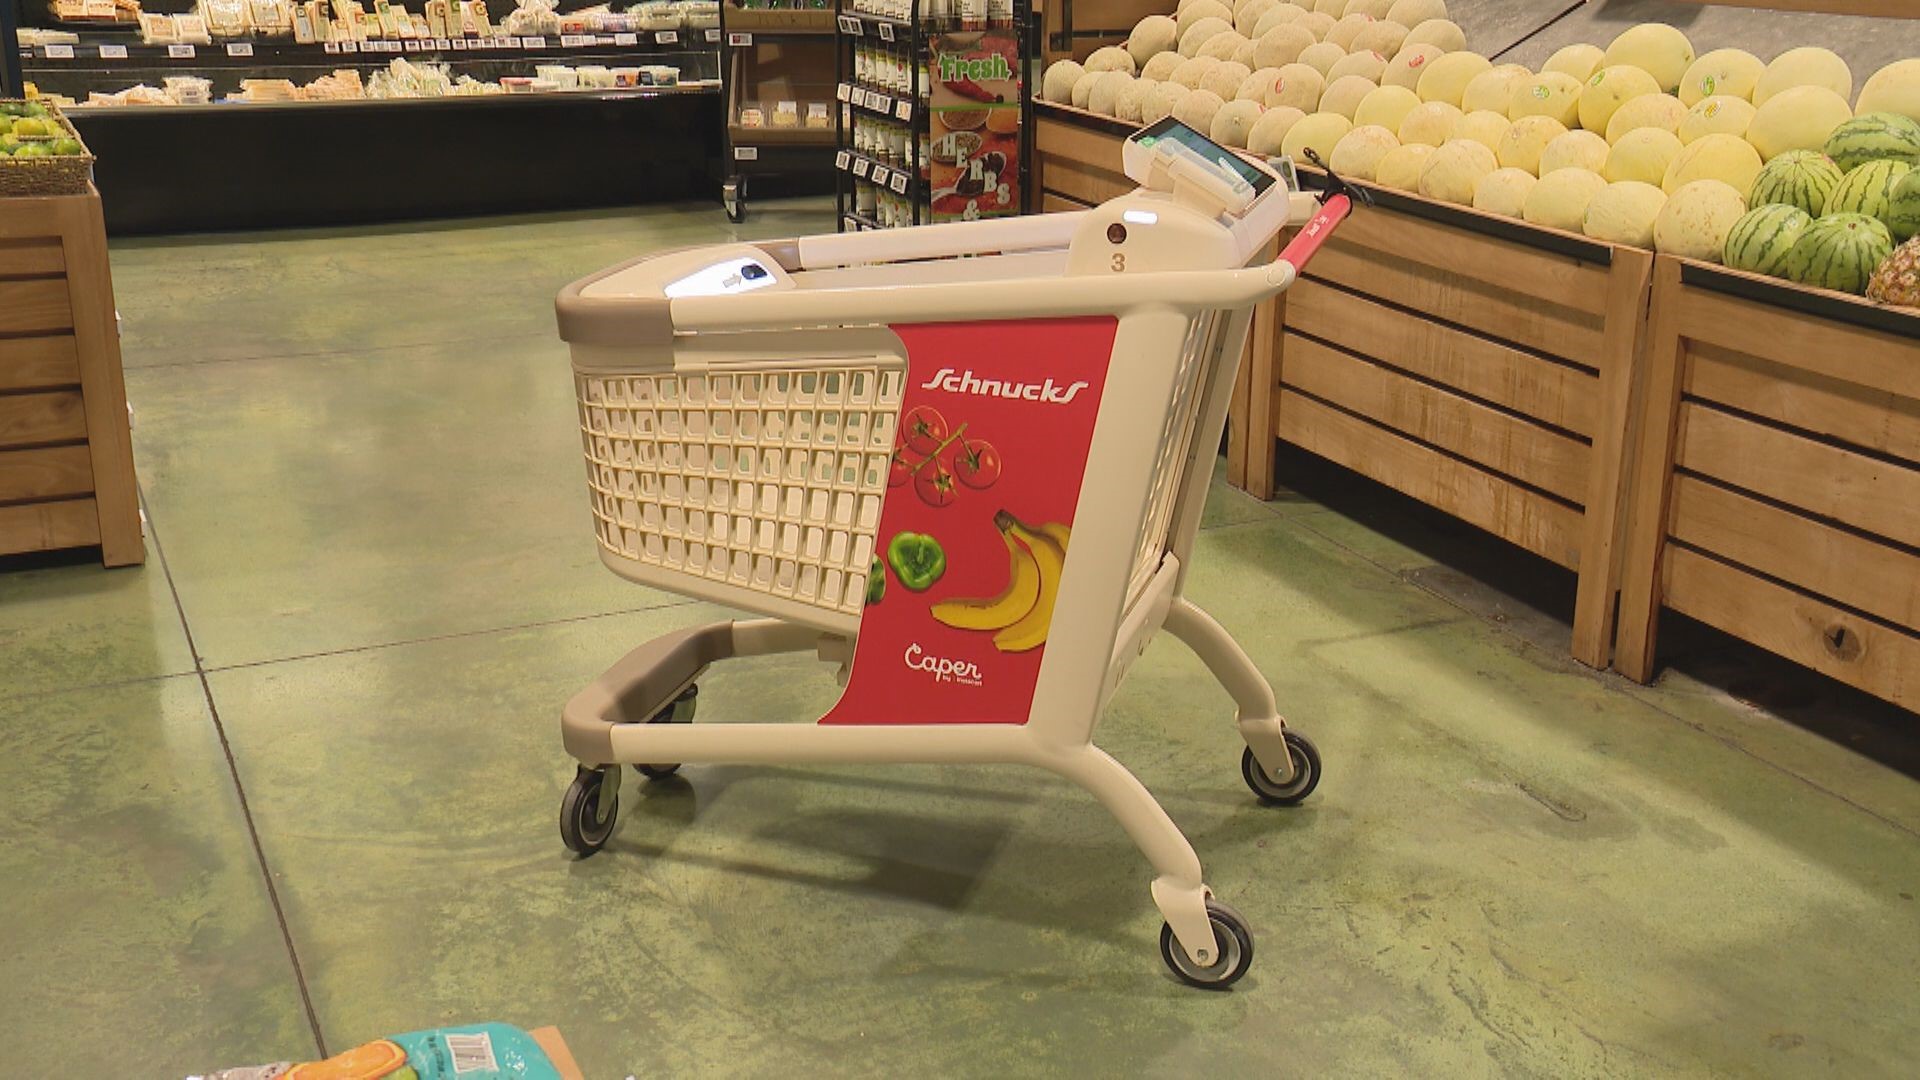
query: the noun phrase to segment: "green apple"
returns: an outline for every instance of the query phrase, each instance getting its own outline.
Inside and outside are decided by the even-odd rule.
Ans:
[[[4,147],[10,154],[22,144],[22,140],[16,135],[10,132],[5,134],[0,134],[0,147]]]
[[[24,143],[16,149],[13,156],[17,158],[32,157],[45,157],[52,156],[52,152],[45,143]]]
[[[82,151],[81,145],[77,140],[70,138],[61,138],[55,140],[52,146],[52,153],[57,156],[70,156],[79,155]]]
[[[41,119],[26,117],[13,122],[12,133],[22,137],[31,136],[39,136],[48,134]]]

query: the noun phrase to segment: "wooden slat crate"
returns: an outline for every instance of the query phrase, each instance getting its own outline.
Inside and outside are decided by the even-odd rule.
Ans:
[[[1448,208],[1440,212],[1459,226],[1383,205],[1356,211],[1278,305],[1279,339],[1271,360],[1253,371],[1246,487],[1264,499],[1274,492],[1272,438],[1300,446],[1579,573],[1571,651],[1593,667],[1608,664],[1618,575],[1624,450],[1651,268],[1651,255]]]
[[[99,544],[107,566],[140,563],[144,557],[104,227],[98,195],[0,199],[0,555]]]
[[[1653,674],[1658,614],[1669,608],[1910,709],[1920,710],[1920,314],[1903,314],[1832,294],[1815,294],[1728,270],[1661,257],[1657,267],[1623,582],[1616,668],[1641,682]]]

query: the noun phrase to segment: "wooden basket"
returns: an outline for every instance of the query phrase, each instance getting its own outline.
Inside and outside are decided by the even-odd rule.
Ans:
[[[95,159],[71,123],[56,109],[48,107],[48,117],[57,121],[69,137],[81,143],[81,154],[55,157],[28,157],[0,156],[0,197],[9,197],[87,194]],[[0,104],[22,104],[21,99],[0,99]]]

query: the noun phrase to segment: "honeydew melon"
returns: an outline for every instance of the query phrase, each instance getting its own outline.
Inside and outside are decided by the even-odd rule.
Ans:
[[[1609,45],[1603,62],[1606,66],[1627,65],[1639,68],[1653,76],[1660,90],[1667,92],[1676,91],[1696,58],[1696,52],[1685,34],[1673,26],[1661,23],[1644,23],[1627,29]]]
[[[1469,114],[1484,110],[1497,112],[1505,116],[1511,103],[1513,92],[1518,84],[1532,77],[1532,72],[1523,66],[1514,63],[1495,66],[1475,76],[1464,89],[1460,107]]]
[[[1757,109],[1747,100],[1729,95],[1716,95],[1702,100],[1695,104],[1681,121],[1676,131],[1683,144],[1688,144],[1708,134],[1728,134],[1744,138]]]
[[[1535,224],[1577,233],[1582,232],[1590,204],[1608,185],[1606,180],[1596,173],[1578,169],[1563,169],[1543,177],[1530,190],[1523,206],[1523,219]]]
[[[1767,66],[1756,56],[1741,49],[1723,48],[1701,55],[1686,72],[1679,89],[1679,99],[1690,108],[1712,96],[1729,96],[1748,101]]]
[[[1673,160],[1684,149],[1681,140],[1672,133],[1656,128],[1638,128],[1624,136],[1610,149],[1602,174],[1611,182],[1643,182],[1657,187],[1661,185]]]
[[[1402,48],[1417,44],[1430,44],[1438,47],[1446,54],[1466,49],[1466,34],[1456,23],[1443,18],[1437,18],[1414,23]]]
[[[1370,126],[1377,126],[1396,134],[1408,114],[1422,102],[1413,91],[1399,86],[1380,86],[1368,93],[1361,101],[1353,117],[1357,130]]]
[[[1453,137],[1478,142],[1497,154],[1498,148],[1512,125],[1503,113],[1487,110],[1466,113],[1454,128]]]
[[[1542,151],[1538,166],[1541,178],[1562,169],[1575,168],[1600,174],[1605,167],[1611,148],[1604,138],[1590,131],[1578,130],[1568,132],[1551,141]]]
[[[1853,97],[1853,75],[1845,60],[1831,50],[1815,46],[1803,46],[1783,53],[1767,66],[1755,85],[1752,100],[1758,106],[1763,106],[1774,97],[1793,88],[1811,86],[1826,88],[1846,101]]]
[[[1356,75],[1348,75],[1331,82],[1323,94],[1319,104],[1319,111],[1337,113],[1352,120],[1356,117],[1359,104],[1377,88],[1371,81]]]
[[[1716,179],[1701,179],[1673,190],[1655,223],[1654,247],[1657,252],[1685,258],[1717,262],[1722,259],[1728,236],[1747,209],[1744,197],[1733,187]]]
[[[1920,58],[1897,61],[1884,67],[1868,79],[1861,92],[1856,109],[1858,113],[1893,112],[1920,122]]]
[[[1642,96],[1660,94],[1661,88],[1654,76],[1640,68],[1628,65],[1611,65],[1596,71],[1582,88],[1579,105],[1579,125],[1589,131],[1604,135],[1614,114],[1629,101]]]
[[[1332,170],[1344,177],[1369,181],[1375,180],[1377,167],[1382,157],[1401,145],[1388,127],[1377,125],[1356,126],[1336,143],[1328,163]]]
[[[1550,116],[1532,116],[1514,120],[1495,151],[1504,167],[1518,168],[1533,175],[1539,175],[1541,158],[1547,145],[1570,130],[1562,122]]]
[[[1497,170],[1498,164],[1493,151],[1478,142],[1456,139],[1443,143],[1423,164],[1417,184],[1418,193],[1429,198],[1461,205],[1470,205],[1479,180]]]
[[[1710,179],[1724,183],[1744,199],[1763,167],[1759,154],[1744,140],[1729,135],[1709,135],[1686,146],[1675,156],[1660,184],[1670,195],[1698,181]]]
[[[1676,96],[1666,94],[1651,94],[1632,99],[1615,112],[1608,124],[1606,138],[1611,144],[1635,129],[1651,127],[1674,133],[1689,111]]]
[[[1509,117],[1515,121],[1534,116],[1549,116],[1568,128],[1578,125],[1582,84],[1565,73],[1547,72],[1536,76],[1518,85],[1509,106]]]
[[[1485,57],[1469,51],[1457,51],[1448,53],[1428,64],[1419,81],[1417,91],[1424,102],[1441,102],[1460,107],[1467,87],[1476,77],[1491,70],[1493,64]]]
[[[1593,198],[1589,205],[1583,228],[1586,235],[1600,241],[1646,248],[1653,248],[1655,223],[1669,198],[1658,186],[1636,181],[1613,182]]]
[[[1283,143],[1283,153],[1297,160],[1306,160],[1304,150],[1312,149],[1324,160],[1328,160],[1339,141],[1352,130],[1353,125],[1348,118],[1337,113],[1322,113],[1309,115],[1290,129]]]
[[[1790,150],[1803,149],[1822,149],[1834,132],[1853,116],[1847,100],[1827,87],[1803,85],[1781,91],[1760,104],[1746,134],[1746,139],[1768,160]]]
[[[1574,43],[1556,51],[1541,68],[1542,72],[1556,72],[1569,75],[1584,85],[1601,68],[1606,51],[1595,45],[1587,43]]]
[[[1420,174],[1427,160],[1438,148],[1424,144],[1404,144],[1382,156],[1376,166],[1376,182],[1383,186],[1411,193],[1417,190]]]
[[[1484,177],[1476,185],[1472,204],[1475,209],[1508,217],[1521,218],[1527,197],[1538,181],[1532,174],[1520,169],[1503,167]]]
[[[1465,115],[1455,106],[1441,101],[1424,102],[1409,112],[1402,122],[1397,134],[1402,144],[1420,144],[1439,147],[1453,137],[1453,132]]]

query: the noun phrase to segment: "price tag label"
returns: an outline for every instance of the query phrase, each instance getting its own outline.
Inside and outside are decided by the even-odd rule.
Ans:
[[[854,161],[851,172],[856,176],[863,179],[867,177],[872,164],[866,159],[862,158]]]
[[[893,25],[890,23],[881,22],[878,27],[879,36],[885,42],[893,42],[895,39],[895,31]]]
[[[340,52],[344,54],[354,54],[359,52],[359,46],[357,42],[351,41],[343,41],[339,43],[340,47]]]
[[[237,42],[225,44],[225,53],[230,57],[253,57],[253,45],[248,42]]]
[[[74,59],[74,48],[71,44],[46,45],[43,50],[45,59]]]
[[[188,44],[173,44],[168,46],[168,56],[172,59],[193,59],[196,55],[196,49],[194,45]]]
[[[734,147],[734,159],[738,161],[753,161],[758,159],[759,151],[758,147],[745,146]]]
[[[910,121],[912,114],[912,102],[903,98],[894,102],[894,113],[897,120],[904,121]]]
[[[549,47],[549,41],[543,36],[538,37],[528,37],[520,39],[521,47],[530,50],[542,50]]]
[[[563,34],[560,38],[560,44],[562,48],[576,48],[591,44],[591,39],[572,34]]]
[[[861,36],[863,31],[861,20],[855,16],[842,16],[837,19],[842,32],[851,36]]]
[[[891,185],[891,189],[897,194],[905,194],[908,188],[909,178],[905,173],[896,172],[893,176]]]
[[[730,47],[750,47],[753,43],[753,37],[751,33],[728,33],[727,42]]]
[[[328,54],[338,54],[341,50],[339,42],[331,41],[323,42],[323,51]],[[124,57],[124,47],[115,46],[114,48],[122,49],[120,55]],[[103,46],[103,58],[105,55],[105,49],[110,48],[107,46]]]
[[[848,83],[838,83],[836,89],[836,99],[845,103],[851,99],[852,90]]]
[[[404,51],[411,53],[416,53],[422,51],[422,43],[416,40],[408,40],[403,42]]]
[[[128,54],[126,45],[100,45],[99,50],[99,58],[104,59],[126,59]]]
[[[443,51],[450,50],[452,46],[449,38],[436,38],[433,42],[433,47],[438,50]]]
[[[721,39],[721,30],[710,28],[704,31],[705,40],[709,43],[718,43]]]
[[[655,44],[664,45],[678,44],[679,36],[677,31],[659,31],[654,34]]]
[[[839,150],[836,155],[835,167],[839,170],[844,171],[848,169],[851,159],[851,153],[846,150]]]
[[[635,46],[638,42],[638,35],[635,33],[628,32],[626,33],[616,33],[613,38],[613,43],[617,46]]]
[[[881,166],[877,166],[872,169],[870,177],[871,181],[878,185],[884,186],[887,182],[889,171],[886,167]]]

